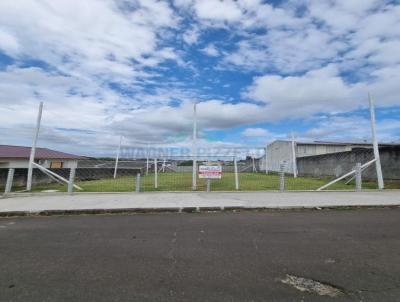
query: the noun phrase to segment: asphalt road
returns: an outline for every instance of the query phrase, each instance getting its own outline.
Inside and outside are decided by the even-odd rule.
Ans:
[[[154,214],[42,217],[0,218],[0,301],[213,301],[400,301],[400,209],[365,209],[361,210],[281,211],[256,212],[181,214],[176,213]],[[280,282],[287,274],[315,280],[338,288],[342,293],[335,297],[323,296],[313,292],[302,292],[291,285]]]

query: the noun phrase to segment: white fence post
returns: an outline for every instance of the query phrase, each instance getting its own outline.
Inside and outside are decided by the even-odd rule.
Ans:
[[[5,195],[11,192],[13,181],[14,174],[15,170],[14,168],[10,168],[8,171],[7,179],[5,189],[4,195],[5,193]]]
[[[235,156],[234,161],[234,165],[235,181],[235,189],[238,190],[239,190],[239,177],[238,173],[237,160]]]
[[[285,189],[285,165],[286,164],[282,163],[280,165],[280,190],[282,193]]]
[[[148,175],[149,169],[149,144],[147,144],[146,160],[146,175]]]
[[[376,161],[375,162],[377,176],[378,186],[379,189],[384,189],[384,184],[381,165],[380,158],[379,149],[376,134],[376,127],[375,110],[374,101],[371,95],[368,93],[370,109],[371,129],[372,139],[373,143],[374,157]]]
[[[27,182],[26,190],[30,191],[32,187],[33,166],[34,159],[35,157],[36,146],[40,128],[41,118],[42,116],[43,102],[40,102],[37,119],[36,126],[32,143],[30,156],[29,161],[28,169]]]
[[[267,151],[268,153],[268,148],[266,144],[265,151],[265,173],[268,174],[268,156]]]
[[[292,149],[292,163],[293,177],[296,178],[298,173],[297,172],[297,166],[296,149],[296,144],[293,132],[292,135],[291,145]]]
[[[70,172],[68,184],[68,193],[71,194],[73,193],[74,183],[75,174],[76,168],[74,167],[73,166],[70,170]]]
[[[192,177],[192,189],[194,192],[197,188],[197,115],[196,102],[194,102],[193,113],[193,129],[192,154],[193,158]]]
[[[207,178],[207,186],[206,191],[209,192],[211,191],[211,179],[209,178]]]
[[[359,192],[362,190],[362,167],[361,163],[357,163],[356,166],[355,171],[356,169],[355,175],[356,187],[356,191]]]
[[[354,170],[351,171],[341,176],[322,186],[317,189],[316,191],[320,191],[339,181],[354,174],[355,174],[356,171]],[[374,163],[375,163],[376,159],[374,159],[362,165],[361,168],[362,170],[366,168],[370,165]]]
[[[137,193],[139,193],[141,188],[140,189],[141,185],[141,175],[139,172],[136,177],[136,188],[135,188]]]
[[[120,155],[121,146],[122,140],[122,134],[120,137],[119,144],[116,157],[115,164],[114,173],[113,178],[115,179],[117,175],[118,163]]]
[[[53,178],[53,179],[55,178],[67,184],[69,183],[69,180],[68,180],[61,176],[55,173],[50,170],[45,168],[38,164],[34,163],[33,164],[34,167],[39,169],[40,171]],[[83,189],[75,184],[73,184],[74,188],[75,188],[79,190],[83,190]]]
[[[158,187],[158,169],[157,158],[155,158],[154,161],[154,169],[155,173],[154,178],[154,188],[157,189]]]

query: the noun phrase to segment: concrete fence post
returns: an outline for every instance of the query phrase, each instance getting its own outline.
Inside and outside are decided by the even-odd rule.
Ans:
[[[268,152],[267,154],[268,150],[268,146],[266,146],[265,149],[265,174],[268,174]]]
[[[282,193],[285,189],[285,173],[284,168],[285,170],[285,165],[286,164],[282,163],[280,165],[280,173],[279,171],[280,179],[280,190]]]
[[[235,156],[234,161],[234,166],[235,182],[235,189],[238,190],[239,190],[239,177],[238,173],[237,160]]]
[[[154,188],[157,189],[158,187],[158,169],[157,158],[155,158],[154,161],[154,169],[155,173],[154,178]]]
[[[356,187],[356,191],[359,192],[362,190],[362,167],[361,163],[357,163],[355,169],[355,175]]]
[[[76,168],[75,169],[74,167],[70,169],[70,172],[68,184],[68,193],[71,194],[73,193],[74,184],[74,180],[75,176]]]
[[[6,183],[4,195],[5,193],[5,195],[11,192],[13,181],[14,174],[15,170],[14,168],[10,168],[8,171],[8,173]]]
[[[40,127],[42,115],[43,106],[43,102],[40,102],[38,113],[35,130],[30,153],[28,169],[27,182],[27,186],[25,190],[30,191],[32,187],[33,175],[33,165],[35,158],[36,146],[38,138]]]
[[[297,168],[297,159],[296,150],[297,146],[294,138],[294,134],[292,132],[292,139],[291,143],[292,149],[292,167],[293,177],[296,178],[297,178],[297,173],[298,175]]]
[[[136,193],[139,193],[141,188],[141,174],[139,173],[137,173],[136,178]]]
[[[380,159],[379,149],[377,136],[376,133],[376,124],[375,111],[375,107],[374,100],[370,93],[368,93],[369,100],[370,114],[371,126],[371,130],[373,146],[375,162],[378,185],[379,190],[380,189],[384,189],[384,182],[382,173],[382,169]]]
[[[206,191],[209,192],[211,191],[211,180],[209,177],[207,180],[207,184]]]

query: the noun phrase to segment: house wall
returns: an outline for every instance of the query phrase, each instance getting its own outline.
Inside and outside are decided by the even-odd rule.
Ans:
[[[267,166],[269,171],[273,171],[278,172],[280,169],[280,165],[282,162],[286,162],[285,171],[287,173],[292,173],[292,153],[291,142],[287,141],[275,141],[267,146]]]
[[[266,168],[266,157],[265,155],[263,156],[258,159],[257,160],[257,166],[258,171],[260,171],[265,172]]]
[[[50,160],[39,160],[39,164],[45,167],[46,168],[50,168],[52,162],[61,162],[62,164],[62,168],[68,169],[73,168],[77,168],[78,162],[77,160],[70,160],[56,159],[52,159]]]
[[[297,151],[296,156],[299,157],[314,155],[318,155],[322,154],[333,153],[337,152],[350,151],[352,147],[349,145],[331,145],[309,144],[303,144],[299,143],[298,145],[297,143],[296,153]]]
[[[29,164],[29,160],[27,159],[1,159],[0,162],[0,168],[17,168],[15,169],[24,168],[28,168]],[[40,159],[42,160],[36,160],[35,162],[39,163],[41,165],[45,168],[50,168],[51,164],[51,162],[62,162],[62,164],[63,168],[67,168],[68,169],[77,167],[77,160],[54,159],[48,160],[44,160]]]
[[[83,180],[94,180],[113,177],[114,169],[112,168],[76,168],[75,179],[76,181]],[[15,170],[13,182],[13,187],[22,187],[26,186],[27,176],[27,168],[16,168]],[[33,171],[33,177],[32,182],[33,186],[43,184],[54,183],[54,181],[48,176],[39,170],[36,167]],[[143,173],[142,169],[128,168],[118,168],[118,176],[135,176],[139,173]],[[7,180],[8,168],[0,168],[0,188],[4,188]],[[67,179],[69,178],[70,168],[62,168],[60,169],[48,169]]]

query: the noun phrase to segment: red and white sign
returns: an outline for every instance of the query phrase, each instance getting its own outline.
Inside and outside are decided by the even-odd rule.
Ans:
[[[214,179],[221,179],[222,173],[222,167],[220,166],[212,166],[200,165],[199,168],[199,178]]]

